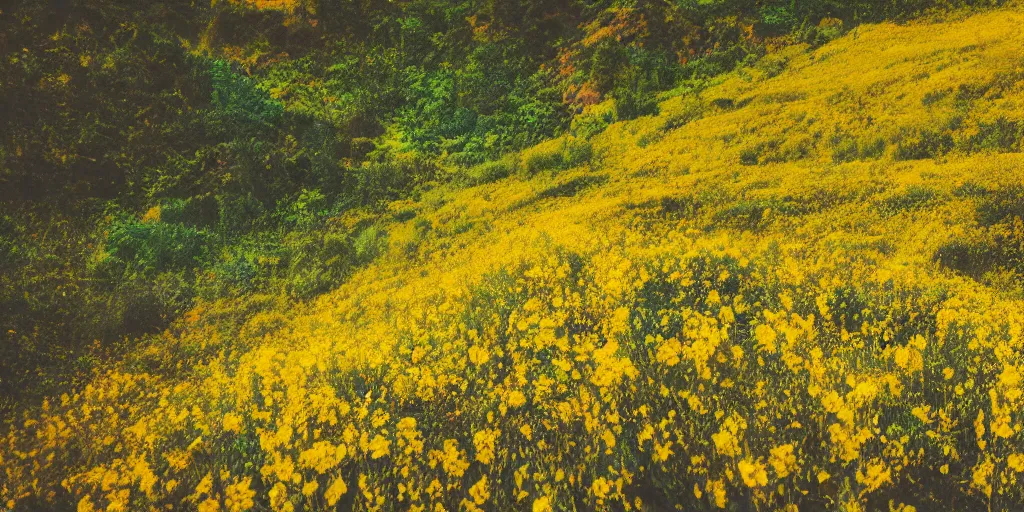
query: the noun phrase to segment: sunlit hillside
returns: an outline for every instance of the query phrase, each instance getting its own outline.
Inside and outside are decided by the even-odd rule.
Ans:
[[[0,445],[0,508],[31,511],[77,503],[77,510],[531,510],[535,512],[585,510],[1019,510],[1024,507],[1024,23],[1024,10],[1003,8],[978,14],[861,26],[824,46],[781,45],[754,63],[719,76],[707,88],[661,93],[659,114],[615,123],[613,99],[589,106],[573,122],[570,133],[489,163],[445,170],[432,187],[390,205],[372,243],[382,243],[381,254],[329,292],[296,304],[272,292],[201,302],[163,333],[96,371],[87,383],[25,411]],[[354,227],[365,219],[353,211],[330,220],[331,225]]]

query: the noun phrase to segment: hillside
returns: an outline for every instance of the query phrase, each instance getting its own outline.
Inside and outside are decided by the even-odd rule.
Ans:
[[[21,411],[0,444],[0,503],[11,509],[144,510],[651,510],[1020,510],[1024,496],[1024,229],[1024,9],[1014,7],[895,23],[865,24],[822,46],[791,42],[701,85],[658,93],[657,113],[617,122],[613,98],[584,107],[562,135],[481,163],[445,166],[414,193],[391,198],[382,212],[353,209],[328,218],[323,231],[353,233],[352,265],[336,287],[293,300],[274,288],[201,300],[162,331],[97,366],[81,383]],[[170,226],[170,208],[157,206],[138,225]],[[311,260],[331,257],[329,241]]]

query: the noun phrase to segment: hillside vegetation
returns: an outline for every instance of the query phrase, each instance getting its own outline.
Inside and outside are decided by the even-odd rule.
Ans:
[[[400,151],[385,165],[437,165],[413,191],[373,197],[386,206],[329,211],[323,190],[296,190],[285,229],[229,245],[198,268],[221,274],[271,272],[264,288],[198,291],[164,324],[35,406],[21,408],[0,441],[0,504],[15,510],[349,510],[985,510],[1020,510],[1024,500],[1024,9],[1006,8],[860,26],[829,42],[788,40],[728,71],[645,97],[658,99],[634,114],[623,112],[625,92],[582,106],[563,125],[484,156],[428,164]],[[104,238],[118,272],[162,273],[129,266],[141,249],[166,269],[191,267],[174,259],[212,234],[182,219],[197,202],[141,202],[146,213],[126,213]],[[288,270],[266,263],[278,253],[257,250],[276,233],[287,234]],[[131,244],[159,238],[173,232],[169,246]],[[265,258],[232,259],[231,247]]]

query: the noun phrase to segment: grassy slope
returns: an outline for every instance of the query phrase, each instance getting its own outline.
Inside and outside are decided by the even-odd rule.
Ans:
[[[613,125],[592,140],[595,158],[580,168],[510,178],[467,189],[438,188],[393,210],[417,212],[412,220],[388,222],[392,250],[338,289],[289,311],[270,296],[206,305],[187,315],[154,346],[145,347],[77,393],[54,399],[14,428],[0,449],[4,497],[29,510],[48,500],[86,504],[177,503],[323,508],[336,502],[371,508],[428,505],[573,509],[610,506],[711,508],[739,503],[883,508],[889,505],[1014,508],[1024,502],[1015,481],[1022,470],[1021,332],[1024,314],[1012,267],[969,279],[937,264],[935,255],[955,240],[990,240],[994,229],[1019,242],[1021,227],[1004,218],[986,227],[977,222],[978,209],[1021,178],[1021,153],[938,151],[937,158],[899,160],[933,130],[949,126],[952,139],[964,140],[998,116],[1019,122],[1024,115],[1024,12],[1001,10],[952,22],[867,26],[820,49],[787,48],[701,92],[665,100],[661,115]],[[548,151],[556,140],[524,153]]]

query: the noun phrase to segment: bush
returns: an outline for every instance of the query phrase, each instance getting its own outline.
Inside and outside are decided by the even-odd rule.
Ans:
[[[564,163],[564,155],[561,147],[550,144],[542,144],[524,153],[524,166],[528,174],[535,174],[542,171],[549,170],[560,169]]]
[[[697,95],[688,95],[682,102],[680,110],[674,111],[667,116],[664,127],[665,130],[672,130],[686,125],[703,117],[706,107]]]
[[[808,138],[798,139],[788,139],[776,138],[756,143],[756,144],[740,149],[740,164],[749,166],[790,161],[806,157],[811,150],[811,142]]]
[[[648,115],[657,115],[659,111],[658,101],[654,86],[647,77],[642,77],[639,70],[633,70],[627,77],[624,83],[616,88],[612,93],[615,103],[616,118],[620,121],[629,120]]]
[[[471,168],[464,173],[465,179],[469,185],[477,185],[489,183],[505,178],[516,173],[518,169],[518,155],[512,154],[497,160],[486,162]]]
[[[1013,152],[1020,151],[1022,142],[1024,138],[1024,123],[1009,120],[1004,117],[999,117],[995,121],[978,123],[976,133],[958,144],[959,148],[966,152],[988,151],[997,152]]]
[[[878,137],[865,140],[859,140],[846,134],[837,134],[831,141],[833,152],[833,162],[839,163],[851,162],[860,159],[875,159],[881,157],[884,153],[886,145],[884,138]]]
[[[359,204],[370,205],[378,202],[395,200],[409,193],[416,187],[433,180],[437,177],[439,170],[438,164],[432,159],[419,154],[405,154],[395,155],[383,154],[374,161],[367,162],[354,170],[355,178],[355,190],[349,192]]]
[[[765,201],[753,200],[755,201],[741,201],[736,204],[716,213],[714,217],[715,222],[725,226],[729,226],[747,230],[757,230],[763,228],[769,220],[772,209],[772,205]]]
[[[119,281],[113,293],[118,299],[108,303],[104,333],[104,337],[127,336],[134,337],[159,330],[184,313],[192,306],[194,297],[193,279],[183,271],[167,271],[148,278],[139,274]]]
[[[813,46],[821,46],[842,36],[844,32],[844,24],[842,20],[830,17],[825,17],[816,25],[807,25],[796,31],[796,35],[797,39]]]
[[[370,226],[360,232],[356,237],[354,243],[354,253],[357,262],[361,264],[367,263],[375,259],[387,249],[387,233],[375,226]]]
[[[317,189],[311,190],[303,190],[296,199],[288,205],[284,214],[284,219],[286,223],[303,229],[307,229],[328,214],[328,206],[326,196]]]
[[[977,279],[990,270],[998,260],[999,256],[998,249],[984,242],[974,242],[957,240],[945,244],[936,251],[934,258],[941,266],[964,274],[970,277]]]
[[[222,60],[210,61],[209,73],[212,87],[212,103],[214,108],[210,113],[208,124],[212,129],[219,130],[225,135],[244,138],[260,135],[275,129],[284,112],[283,105],[269,96],[265,91],[259,90],[253,80],[232,70],[230,64]]]
[[[584,175],[572,179],[564,183],[547,188],[538,194],[538,199],[557,197],[571,197],[578,194],[585,189],[603,184],[608,181],[608,177],[604,175]]]
[[[929,129],[904,130],[895,140],[896,148],[894,155],[895,160],[915,160],[940,157],[945,154],[954,147],[954,141],[950,131],[940,131]]]
[[[970,236],[948,242],[939,248],[933,258],[942,266],[961,273],[977,280],[989,281],[987,275],[994,272],[1010,275],[1019,282],[1024,276],[1024,220],[1018,217],[1014,217],[1005,222],[988,227]]]
[[[209,259],[211,237],[206,231],[180,224],[160,222],[140,222],[133,219],[114,222],[108,229],[105,241],[105,258],[102,265],[113,271],[153,275],[170,270],[189,270],[200,266]]]
[[[789,61],[786,57],[775,54],[768,54],[758,60],[753,67],[762,73],[764,79],[769,79],[779,75],[787,68]]]
[[[590,142],[582,139],[574,138],[568,138],[565,146],[564,167],[568,169],[583,165],[592,161],[593,157],[593,148]]]
[[[921,209],[938,198],[937,192],[930,188],[918,185],[910,185],[905,190],[895,194],[876,204],[875,207],[882,215],[894,215],[901,212]]]
[[[611,123],[615,121],[615,112],[614,105],[605,102],[587,107],[582,114],[576,116],[573,120],[571,126],[571,133],[575,136],[584,140],[588,140],[595,135],[604,131]]]
[[[976,209],[976,215],[978,222],[984,226],[991,226],[1001,222],[1015,218],[1024,219],[1024,185],[1011,185],[999,189],[991,194],[979,203]]]
[[[332,289],[346,277],[357,260],[355,247],[351,238],[347,234],[334,232],[324,234],[300,232],[295,232],[286,237],[284,244],[288,255],[288,264],[285,290],[292,296],[305,299]]]
[[[525,170],[531,175],[544,171],[559,171],[579,166],[590,162],[594,156],[591,142],[575,137],[564,137],[537,146],[523,153],[523,159]]]

